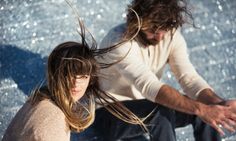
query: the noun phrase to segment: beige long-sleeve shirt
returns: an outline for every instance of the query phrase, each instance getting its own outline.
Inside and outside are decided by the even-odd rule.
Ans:
[[[8,128],[5,133],[2,141],[69,141],[70,139],[70,131],[68,126],[65,120],[65,116],[63,112],[55,105],[50,101],[48,100],[44,100],[42,101],[41,101],[37,104],[33,106],[28,102],[26,102],[23,106],[18,112],[14,118],[11,122]]]
[[[102,58],[98,58],[98,61],[109,63],[119,60],[126,55],[127,55],[122,61],[106,69],[101,70],[102,74],[106,74],[104,78],[100,79],[101,84],[103,89],[111,93],[115,97],[119,100],[123,100],[142,99],[146,98],[154,102],[159,90],[164,83],[160,81],[164,68],[168,63],[171,69],[177,80],[180,84],[186,94],[190,97],[196,99],[200,91],[206,88],[211,88],[199,75],[194,68],[190,61],[188,57],[186,43],[181,33],[177,30],[174,34],[172,41],[171,40],[170,32],[166,34],[163,40],[158,43],[160,44],[153,46],[144,46],[140,44],[134,40],[129,41],[123,44],[119,47],[113,50],[108,53],[104,54]],[[125,29],[125,25],[119,25],[111,30],[103,40],[100,45],[100,48],[104,48],[115,44],[119,42]]]

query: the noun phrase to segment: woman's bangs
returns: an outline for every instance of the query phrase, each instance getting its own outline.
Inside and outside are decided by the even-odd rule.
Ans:
[[[92,63],[94,62],[87,59],[81,58],[83,59],[73,58],[71,59],[69,59],[68,62],[70,64],[67,64],[67,68],[68,66],[67,70],[70,71],[66,73],[68,73],[75,77],[78,75],[94,75],[96,72],[95,73],[96,69],[96,64]]]

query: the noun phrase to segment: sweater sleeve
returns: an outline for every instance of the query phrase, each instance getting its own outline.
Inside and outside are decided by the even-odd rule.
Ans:
[[[169,58],[169,63],[170,67],[176,78],[180,84],[183,89],[183,90],[190,98],[195,99],[197,98],[200,91],[206,88],[211,88],[205,80],[198,74],[193,66],[190,61],[188,55],[187,50],[186,43],[183,37],[179,31],[176,31],[174,35],[172,45],[172,49]]]
[[[157,94],[160,88],[163,84],[157,77],[143,61],[140,54],[140,48],[137,43],[127,42],[126,42],[119,47],[112,51],[108,54],[106,60],[115,61],[117,61],[124,57],[123,60],[118,63],[114,65],[115,69],[131,84],[129,85],[134,85],[137,90],[145,97],[150,100],[154,102]]]

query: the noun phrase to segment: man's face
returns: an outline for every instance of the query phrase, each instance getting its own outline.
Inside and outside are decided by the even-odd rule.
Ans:
[[[159,43],[164,37],[164,35],[165,35],[167,31],[165,30],[154,30],[156,31],[150,30],[144,30],[146,31],[142,31],[145,36],[147,43],[151,45],[155,45]]]

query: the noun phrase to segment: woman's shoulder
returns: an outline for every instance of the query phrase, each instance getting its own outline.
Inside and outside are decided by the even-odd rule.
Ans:
[[[39,102],[34,105],[33,105],[29,103],[30,106],[32,106],[30,110],[29,111],[28,115],[31,122],[29,123],[33,125],[31,126],[35,126],[38,128],[42,128],[47,127],[51,125],[58,124],[58,125],[65,124],[65,116],[61,109],[52,102],[51,100],[46,99]]]
[[[35,131],[34,131],[37,136],[44,138],[52,137],[55,138],[58,136],[65,137],[68,135],[69,129],[68,125],[67,124],[65,116],[61,109],[52,102],[53,101],[47,100],[41,100],[36,106],[34,112],[35,112],[32,116],[32,123],[33,123],[35,127]]]
[[[34,107],[31,119],[35,125],[39,128],[42,128],[52,126],[51,128],[60,126],[66,128],[66,120],[65,115],[59,107],[50,100],[42,100]],[[41,125],[36,125],[37,123]]]
[[[66,121],[64,113],[51,101],[45,99],[35,104],[31,104],[31,102],[26,102],[23,106],[18,112],[10,124],[5,134],[4,140],[8,141],[9,140],[14,140],[19,139],[26,140],[43,140],[48,141],[51,139],[55,139],[62,140],[60,139],[68,140],[69,136],[69,128]]]
[[[53,114],[55,113],[56,115],[56,113],[60,115],[64,115],[61,109],[52,101],[48,99],[45,99],[36,104],[35,109],[37,112],[41,112],[47,114],[45,115],[50,114],[52,113]]]

